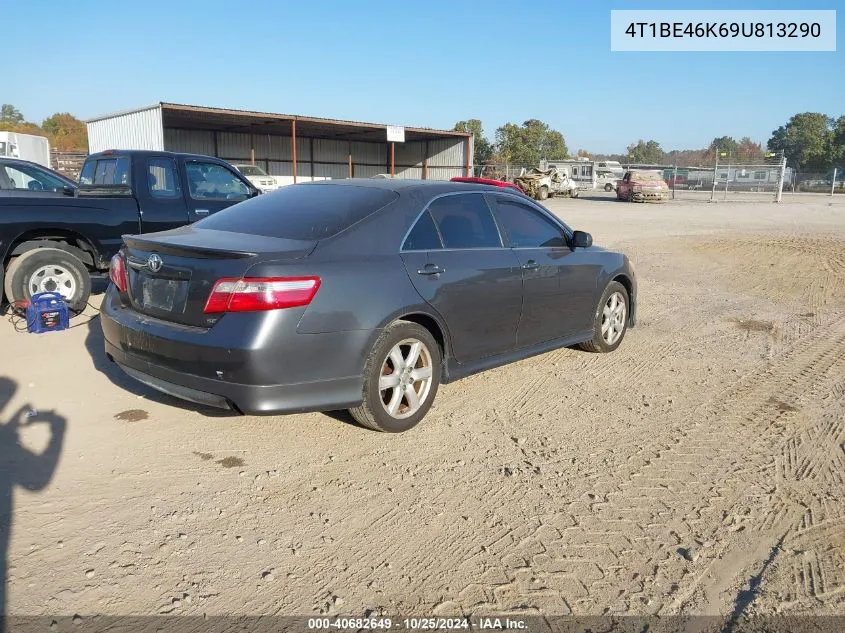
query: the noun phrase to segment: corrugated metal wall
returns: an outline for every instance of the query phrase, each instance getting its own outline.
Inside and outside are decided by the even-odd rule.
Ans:
[[[385,143],[353,142],[297,137],[297,178],[346,178],[348,174],[348,160],[351,152],[354,177],[366,177],[389,172],[389,146]],[[254,148],[255,162],[274,176],[292,176],[291,137],[260,134],[221,133],[217,134],[217,156],[232,162],[249,162]],[[459,138],[428,141],[429,158],[427,175],[429,179],[445,179],[464,175],[464,139]],[[164,134],[165,150],[215,155],[214,133],[205,131],[165,129]],[[422,178],[426,146],[426,141],[403,142],[395,145],[395,164],[397,178]]]
[[[165,146],[162,122],[161,107],[156,106],[149,109],[117,115],[100,120],[87,123],[89,152],[93,153],[109,149],[130,149],[163,150]]]

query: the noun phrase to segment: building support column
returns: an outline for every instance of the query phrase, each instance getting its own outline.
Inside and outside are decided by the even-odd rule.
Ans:
[[[465,177],[470,177],[470,137],[466,137],[465,142],[465,162],[464,173]]]
[[[292,165],[293,181],[295,185],[297,181],[297,148],[296,125],[296,121],[294,118],[291,122],[292,155]]]
[[[428,169],[429,147],[429,143],[427,139],[424,145],[424,156],[422,170],[422,177],[425,181],[428,177]]]
[[[391,141],[390,146],[390,173],[391,177],[395,177],[395,143]]]

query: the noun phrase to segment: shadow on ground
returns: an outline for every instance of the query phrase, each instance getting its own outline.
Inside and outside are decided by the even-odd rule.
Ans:
[[[24,404],[4,422],[0,421],[0,631],[4,631],[4,620],[6,612],[7,570],[8,549],[11,534],[13,507],[13,490],[18,486],[30,492],[43,490],[51,480],[60,456],[67,422],[65,418],[52,411],[39,411],[31,404]],[[48,424],[50,435],[48,446],[39,454],[34,453],[21,444],[20,429],[35,425]],[[9,378],[0,377],[0,415],[11,401],[17,389],[17,383]]]

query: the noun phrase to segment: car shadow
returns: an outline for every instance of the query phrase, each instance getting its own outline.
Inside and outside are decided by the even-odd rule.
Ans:
[[[12,524],[14,488],[19,487],[31,492],[43,490],[51,480],[59,460],[67,424],[66,419],[53,411],[36,410],[32,404],[24,404],[4,422],[0,421],[0,631],[5,631],[7,588],[8,552]],[[33,453],[21,443],[20,430],[25,427],[45,424],[49,427],[50,437],[47,447],[41,453]],[[0,415],[11,401],[17,389],[17,382],[5,377],[0,377]]]
[[[106,376],[115,386],[136,396],[158,403],[200,413],[206,417],[227,417],[238,416],[237,413],[196,404],[167,395],[133,379],[121,370],[119,366],[108,358],[105,352],[104,343],[104,337],[100,317],[90,319],[87,323],[88,330],[85,341],[85,346],[94,367],[98,372]]]

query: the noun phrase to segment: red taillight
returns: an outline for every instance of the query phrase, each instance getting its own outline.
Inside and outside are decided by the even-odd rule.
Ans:
[[[110,279],[121,293],[126,293],[128,289],[128,278],[124,258],[119,252],[111,259],[109,273]]]
[[[210,313],[256,311],[270,310],[308,305],[312,300],[320,285],[320,279],[316,277],[285,277],[281,278],[226,278],[216,281],[203,312]]]

